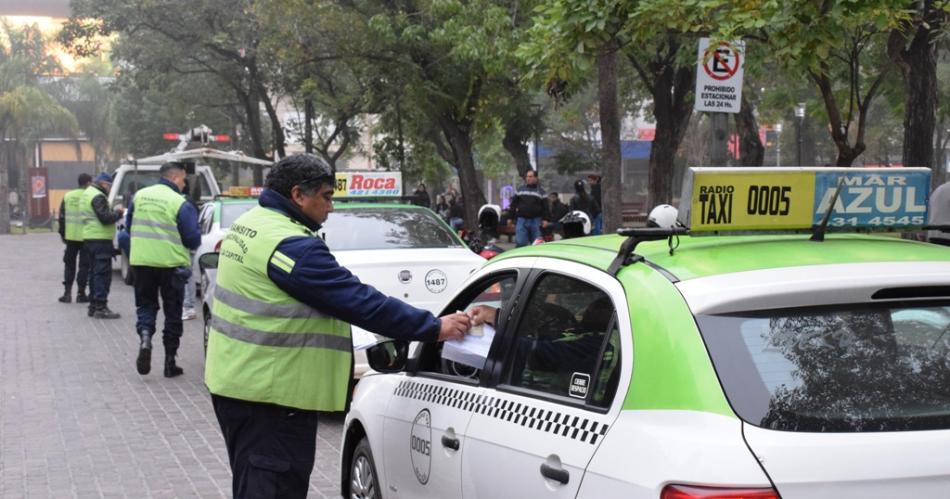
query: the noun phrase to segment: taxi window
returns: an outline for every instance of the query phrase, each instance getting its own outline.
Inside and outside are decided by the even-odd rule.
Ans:
[[[546,274],[540,278],[531,294],[514,334],[514,347],[507,374],[508,383],[512,386],[604,407],[610,406],[620,368],[620,345],[615,310],[609,296],[601,290],[585,282],[555,274]]]
[[[442,343],[429,344],[421,359],[420,371],[474,380],[478,379],[487,358],[488,351],[496,338],[501,338],[500,330],[505,327],[504,316],[513,295],[518,275],[512,272],[494,276],[474,284],[453,303],[453,308],[471,314],[476,309],[490,312],[493,316],[488,324],[473,328],[470,332],[464,348],[456,342],[449,345]]]
[[[950,303],[907,302],[777,310],[699,317],[699,325],[726,393],[738,415],[750,424],[776,430],[811,432],[860,432],[947,429],[950,425]]]
[[[429,210],[404,208],[346,208],[334,211],[323,225],[320,234],[331,251],[354,250],[445,248],[464,247],[459,239],[445,223]]]
[[[246,202],[234,203],[221,203],[220,228],[224,229],[228,229],[235,220],[249,210],[258,204],[257,200],[250,200]]]

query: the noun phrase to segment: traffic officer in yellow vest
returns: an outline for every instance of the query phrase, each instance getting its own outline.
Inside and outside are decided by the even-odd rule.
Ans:
[[[164,377],[173,377],[183,374],[183,370],[175,363],[182,333],[182,307],[185,285],[191,273],[190,250],[197,249],[201,241],[196,208],[182,196],[186,175],[185,164],[170,161],[159,168],[161,178],[157,184],[138,191],[128,209],[127,224],[130,229],[130,261],[134,278],[137,319],[136,329],[141,340],[136,363],[137,372],[142,375],[149,374],[151,367],[151,340],[155,331],[160,296],[164,312],[163,343],[165,354]]]
[[[317,411],[342,411],[346,403],[352,374],[352,343],[349,323],[382,335],[406,340],[437,341],[462,338],[471,325],[467,315],[459,313],[440,318],[385,295],[364,284],[337,263],[323,240],[314,235],[332,210],[335,175],[329,164],[313,155],[286,156],[272,167],[258,205],[234,221],[221,246],[205,371],[205,379],[227,447],[233,475],[233,495],[237,498],[305,498],[315,455]]]
[[[122,218],[123,210],[110,211],[107,195],[112,186],[112,176],[102,171],[84,191],[80,203],[80,213],[83,224],[83,245],[90,262],[90,300],[88,316],[101,319],[118,319],[120,315],[110,310],[107,305],[112,275],[112,259],[114,255],[113,239],[115,234],[115,223]]]
[[[63,259],[65,265],[64,282],[64,294],[57,301],[64,303],[71,303],[72,299],[71,291],[74,280],[78,286],[76,303],[87,303],[89,300],[86,293],[89,269],[89,260],[86,253],[83,249],[83,226],[79,208],[84,191],[92,181],[92,177],[86,173],[81,173],[78,178],[79,187],[66,193],[60,206],[58,219],[59,233],[66,247]],[[79,262],[77,271],[77,256]]]

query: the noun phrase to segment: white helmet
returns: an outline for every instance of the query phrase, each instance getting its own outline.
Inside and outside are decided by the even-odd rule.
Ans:
[[[478,218],[481,219],[483,213],[489,210],[493,212],[498,219],[501,215],[501,206],[494,204],[485,204],[480,207],[478,214]]]
[[[582,228],[582,235],[585,236],[590,234],[592,227],[590,219],[586,213],[580,210],[574,210],[562,217],[560,221],[563,225],[574,223],[580,223]],[[574,237],[578,237],[580,235],[574,235]]]
[[[647,220],[647,227],[672,228],[676,227],[679,225],[677,221],[678,211],[675,207],[667,204],[661,204],[653,208],[649,214]]]

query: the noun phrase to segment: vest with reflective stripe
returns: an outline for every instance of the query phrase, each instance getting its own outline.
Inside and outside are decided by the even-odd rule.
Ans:
[[[90,184],[83,192],[80,202],[79,211],[82,222],[82,236],[83,240],[113,240],[115,233],[115,223],[106,225],[101,223],[93,210],[92,203],[93,199],[98,196],[106,196],[96,187]]]
[[[295,263],[276,249],[281,241],[290,237],[314,237],[307,228],[281,213],[258,206],[239,217],[232,225],[221,246],[205,370],[205,381],[211,393],[236,399],[273,404],[307,410],[338,411],[344,408],[351,376],[352,346],[349,324],[324,314],[298,301],[279,288],[268,277],[268,262],[290,273]]]
[[[67,192],[64,197],[64,211],[65,231],[64,238],[69,241],[83,241],[83,222],[80,213],[80,203],[84,193],[84,189],[80,188]]]
[[[182,243],[177,224],[178,212],[185,201],[182,195],[163,184],[156,184],[138,191],[134,198],[134,211],[130,233],[130,265],[162,268],[189,267],[191,263],[189,250]]]

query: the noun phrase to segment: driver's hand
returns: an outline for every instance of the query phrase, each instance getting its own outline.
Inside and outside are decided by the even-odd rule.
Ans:
[[[477,305],[469,310],[468,314],[472,322],[472,326],[479,326],[486,323],[493,326],[496,322],[497,308],[485,305]]]
[[[441,328],[439,334],[438,341],[457,340],[462,339],[471,327],[471,319],[464,313],[458,313],[458,312],[441,317]]]

